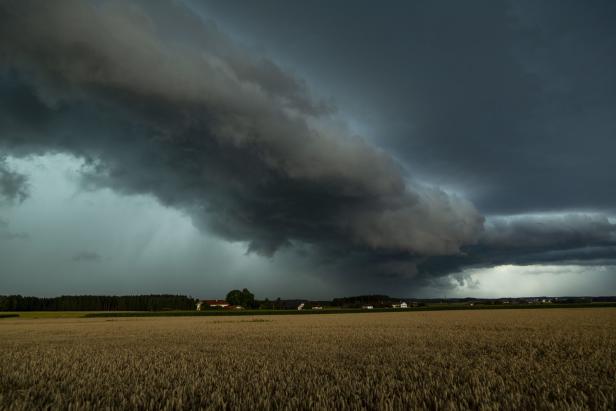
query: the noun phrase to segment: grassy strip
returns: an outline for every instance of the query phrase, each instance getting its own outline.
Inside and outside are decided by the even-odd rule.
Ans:
[[[225,310],[191,311],[142,311],[122,312],[60,311],[33,311],[0,313],[0,318],[17,318],[32,319],[55,318],[85,318],[108,317],[162,317],[185,316],[235,316],[258,315],[304,315],[362,313],[387,312],[410,312],[433,311],[472,310],[527,309],[574,308],[589,308],[616,307],[616,303],[585,303],[583,304],[530,304],[478,305],[472,306],[461,304],[442,304],[404,309],[395,309],[391,308],[367,310],[359,309],[335,309],[313,310],[247,310],[229,311]]]
[[[158,317],[209,316],[236,316],[259,315],[313,315],[336,314],[368,313],[383,312],[410,312],[433,311],[472,310],[517,309],[544,309],[567,308],[592,308],[611,307],[616,308],[616,303],[588,303],[584,304],[541,304],[497,305],[455,306],[443,305],[439,305],[420,307],[416,307],[405,309],[395,309],[391,308],[366,310],[360,309],[335,309],[313,310],[248,310],[226,311],[221,310],[201,311],[165,311],[143,312],[108,312],[86,313],[84,317],[92,318],[107,317]]]
[[[20,312],[15,311],[11,312],[4,312],[0,313],[0,315],[8,315],[11,317],[18,317],[24,319],[41,319],[72,318],[83,318],[86,314],[93,313],[92,311],[18,311]]]

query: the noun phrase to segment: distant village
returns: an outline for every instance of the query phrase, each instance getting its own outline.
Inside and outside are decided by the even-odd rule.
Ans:
[[[297,300],[277,300],[267,304],[260,304],[258,308],[265,309],[295,309],[299,311],[304,310],[321,310],[325,307],[344,308],[351,308],[374,309],[375,305],[371,304],[365,304],[360,307],[338,306],[334,306],[331,301],[319,301]],[[201,300],[197,302],[196,307],[197,311],[200,311],[208,309],[220,309],[239,310],[247,308],[256,308],[254,307],[245,307],[241,305],[235,305],[231,304],[225,300]],[[380,304],[375,307],[380,308],[408,308],[411,306],[420,306],[417,304],[413,305],[403,301],[402,302],[385,305]]]
[[[245,288],[243,291],[235,290],[229,293],[226,299],[198,300],[196,306],[196,311],[213,310],[232,310],[255,309],[290,310],[357,309],[369,310],[380,309],[405,309],[438,305],[472,306],[491,305],[554,304],[580,304],[596,302],[616,302],[616,297],[526,297],[487,299],[471,298],[432,298],[428,299],[406,298],[396,298],[383,295],[367,295],[339,298],[328,300],[284,299],[278,298],[274,300],[255,300],[253,295]]]

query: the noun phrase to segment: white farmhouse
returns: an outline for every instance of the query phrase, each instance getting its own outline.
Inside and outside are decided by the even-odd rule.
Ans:
[[[197,303],[197,308],[196,306],[197,311],[201,311],[205,308],[209,306],[211,308],[226,308],[230,306],[230,305],[227,301],[223,300],[202,300]]]

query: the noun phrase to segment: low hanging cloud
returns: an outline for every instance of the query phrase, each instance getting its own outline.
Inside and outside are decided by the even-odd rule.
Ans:
[[[485,233],[482,237],[477,248],[483,252],[490,263],[523,264],[550,263],[574,263],[578,264],[591,263],[605,264],[607,262],[616,263],[616,224],[612,223],[607,215],[594,213],[578,214],[513,216],[506,218],[495,218],[488,221]]]
[[[496,248],[545,248],[552,249],[557,247],[564,248],[576,248],[584,246],[603,244],[616,244],[616,224],[610,222],[609,217],[603,214],[573,214],[551,215],[538,215],[503,217],[490,219],[486,225],[486,231],[479,243]]]
[[[569,264],[580,265],[616,265],[616,225],[611,217],[602,213],[567,213],[565,214],[549,214],[521,215],[502,217],[493,217],[486,220],[484,232],[477,243],[463,247],[463,254],[443,258],[427,259],[420,263],[420,271],[434,275],[461,271],[464,267],[489,267],[499,265]]]
[[[440,275],[462,264],[491,263],[495,252],[504,248],[517,256],[529,252],[517,246],[530,236],[532,246],[544,251],[559,240],[560,222],[554,222],[554,229],[534,232],[522,223],[491,222],[484,230],[484,217],[466,199],[411,180],[391,156],[340,126],[334,105],[314,97],[305,82],[270,60],[237,45],[210,21],[205,21],[180,3],[125,2],[115,1],[91,2],[78,1],[44,2],[26,1],[0,1],[0,149],[13,157],[64,151],[85,160],[84,184],[93,188],[108,187],[125,194],[151,194],[163,204],[186,211],[197,226],[228,240],[247,242],[249,251],[270,256],[283,247],[301,247],[342,272],[356,267],[358,272],[409,277]],[[8,184],[1,189],[13,198],[22,198],[22,192]],[[571,244],[598,240],[591,236],[571,239]],[[600,228],[591,222],[578,222],[580,226]]]
[[[6,163],[6,159],[0,155],[0,203],[16,203],[23,202],[28,196],[28,192],[27,177],[10,169]]]

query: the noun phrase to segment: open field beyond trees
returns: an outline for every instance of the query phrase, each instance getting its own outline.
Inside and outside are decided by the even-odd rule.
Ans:
[[[115,408],[120,409],[410,409],[614,409],[616,405],[616,314],[611,308],[578,309],[446,311],[313,316],[223,317],[88,318],[34,319],[8,318],[0,320],[0,410]]]

